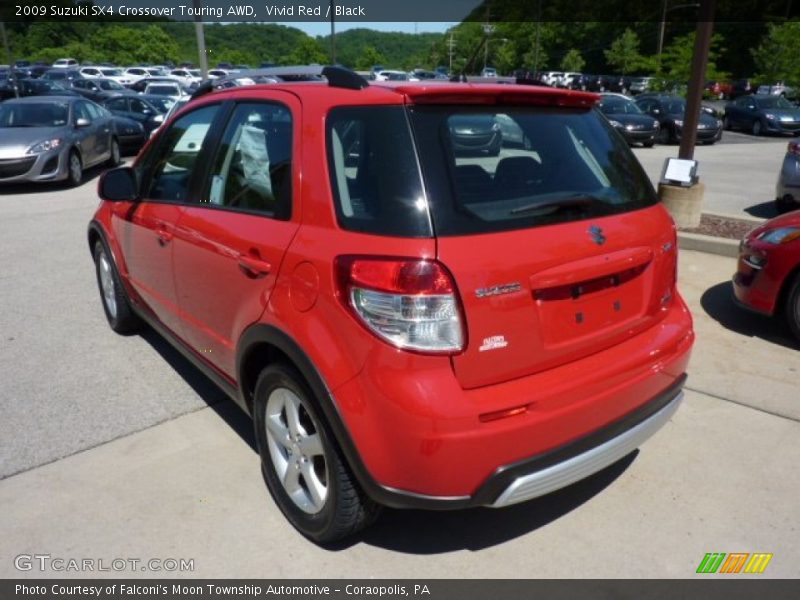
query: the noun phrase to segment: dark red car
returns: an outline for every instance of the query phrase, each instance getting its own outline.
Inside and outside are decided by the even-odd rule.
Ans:
[[[740,246],[738,268],[733,280],[735,296],[739,303],[747,308],[763,314],[785,317],[793,334],[800,340],[800,211],[795,211],[768,221],[752,231],[745,237]]]
[[[676,289],[676,231],[637,160],[594,105],[594,94],[531,86],[403,83],[371,85],[349,70],[325,68],[328,82],[254,85],[213,92],[194,99],[159,130],[132,167],[108,171],[98,184],[102,201],[88,232],[105,314],[114,331],[132,332],[145,321],[170,341],[253,417],[264,477],[278,506],[297,529],[316,542],[347,536],[375,519],[379,506],[431,508],[502,507],[540,496],[583,478],[624,457],[660,428],[678,407],[693,338],[691,315]],[[504,138],[497,156],[465,152],[454,138],[454,124],[502,116]]]

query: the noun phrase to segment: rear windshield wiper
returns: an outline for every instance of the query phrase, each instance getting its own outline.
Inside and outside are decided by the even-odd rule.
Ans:
[[[512,209],[509,214],[514,215],[546,209],[552,209],[556,210],[560,208],[584,207],[597,203],[604,203],[602,199],[596,196],[588,195],[576,195],[533,203]]]

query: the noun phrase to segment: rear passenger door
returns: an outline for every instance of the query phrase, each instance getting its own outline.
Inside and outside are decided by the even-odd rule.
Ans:
[[[275,101],[243,101],[234,105],[215,155],[210,161],[207,178],[197,202],[187,206],[176,230],[174,246],[174,269],[177,292],[187,341],[194,350],[232,379],[235,375],[235,351],[238,340],[245,328],[259,319],[267,304],[287,248],[298,228],[297,191],[292,183],[299,180],[298,140],[300,105],[294,96],[276,91],[270,95]]]

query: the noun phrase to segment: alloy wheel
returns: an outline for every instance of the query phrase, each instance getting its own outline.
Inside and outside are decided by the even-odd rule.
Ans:
[[[98,267],[103,299],[105,305],[108,312],[112,319],[116,318],[117,314],[117,308],[116,293],[111,264],[104,251],[100,253]]]
[[[328,468],[325,452],[317,425],[301,399],[292,391],[284,387],[280,387],[273,390],[268,397],[265,416],[265,428],[272,465],[286,493],[300,510],[309,514],[319,513],[323,508],[328,496]]]

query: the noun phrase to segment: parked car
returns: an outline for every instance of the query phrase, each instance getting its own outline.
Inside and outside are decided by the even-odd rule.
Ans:
[[[649,92],[652,85],[656,78],[650,77],[632,77],[630,84],[629,91],[631,95],[637,95],[643,93]]]
[[[181,87],[184,94],[189,94],[189,89],[181,80],[168,76],[166,77],[150,77],[141,79],[128,87],[132,90],[138,93],[144,93],[148,85],[156,83],[166,83],[171,84],[177,82]]]
[[[785,85],[782,81],[777,83],[767,84],[762,84],[758,86],[755,93],[759,95],[774,95],[789,98],[795,98],[796,94],[795,89],[790,86]]]
[[[495,68],[491,67],[484,67],[481,72],[481,77],[491,77],[495,78],[498,76],[497,71]]]
[[[448,122],[450,143],[456,156],[461,156],[487,154],[491,156],[498,156],[502,148],[503,138],[501,128],[494,115],[485,115],[474,114],[470,115],[454,115]]]
[[[791,140],[788,144],[787,150],[783,160],[776,187],[776,198],[775,202],[777,211],[781,213],[800,208],[800,143]]]
[[[725,108],[724,125],[726,129],[735,129],[746,130],[757,136],[767,133],[784,133],[796,135],[800,132],[800,110],[782,96],[764,95],[757,94],[742,96],[727,104]]]
[[[175,82],[171,83],[167,82],[160,82],[155,83],[150,83],[145,87],[144,94],[150,96],[161,96],[175,100],[179,99],[181,96],[185,95],[179,83]]]
[[[149,138],[142,124],[134,120],[115,115],[103,107],[98,107],[110,115],[112,121],[112,125],[119,143],[121,154],[126,155],[136,154],[142,148]]]
[[[27,98],[11,99],[0,104],[0,183],[54,181],[67,180],[69,184],[75,186],[81,183],[84,170],[104,162],[113,165],[119,164],[121,154],[120,145],[115,133],[111,117],[97,105],[80,97]]]
[[[555,87],[559,84],[564,73],[560,72],[546,71],[539,74],[539,79],[544,82],[549,86]]]
[[[53,81],[58,82],[65,86],[70,85],[73,80],[83,78],[78,69],[59,68],[54,68],[48,70],[43,73],[40,79],[48,81]]]
[[[786,321],[790,332],[800,341],[800,268],[800,211],[794,211],[765,222],[747,234],[740,245],[737,271],[733,280],[734,295],[738,303],[750,310]]]
[[[733,82],[730,92],[730,99],[735,99],[742,96],[756,93],[757,86],[752,83],[750,79],[740,79]]]
[[[605,77],[605,91],[627,95],[632,84],[633,77],[621,75],[610,75]]]
[[[624,458],[669,420],[678,406],[693,337],[691,316],[676,287],[677,246],[674,225],[634,155],[593,106],[591,94],[523,85],[512,94],[490,85],[371,86],[355,73],[328,67],[327,82],[246,86],[198,95],[141,152],[133,166],[107,171],[97,185],[103,200],[87,230],[103,309],[112,330],[128,333],[148,322],[253,417],[263,476],[278,507],[300,533],[319,543],[351,535],[377,518],[380,505],[423,508],[504,507],[552,492]],[[480,160],[453,155],[454,120],[465,121],[507,113],[532,140],[532,149]]]
[[[0,87],[0,101],[16,97],[47,96],[79,96],[74,92],[55,82],[35,79],[20,79],[13,81],[7,81],[5,86]]]
[[[165,98],[161,97],[159,99],[166,102],[162,104],[157,103],[153,97],[143,97],[139,95],[121,95],[106,100],[103,104],[112,114],[130,119],[142,124],[147,136],[162,123],[171,103]]]
[[[676,143],[682,138],[683,124],[686,107],[686,102],[684,98],[668,94],[641,94],[634,100],[642,111],[659,121],[660,126],[657,138],[657,142],[661,144]],[[713,144],[721,139],[723,126],[722,121],[701,110],[699,114],[696,137],[697,143],[708,144]]]
[[[52,64],[52,68],[71,69],[77,68],[79,66],[79,62],[75,59],[71,58],[63,58],[57,60]]]
[[[733,87],[730,82],[716,80],[706,81],[704,89],[704,95],[714,98],[722,100],[730,97]]]
[[[624,95],[607,93],[602,95],[598,105],[599,110],[608,118],[611,125],[620,132],[627,142],[631,145],[639,143],[646,147],[652,147],[660,130],[660,124],[658,120],[651,116],[644,113],[634,101]]]
[[[133,83],[138,79],[127,74],[122,70],[123,69],[99,66],[80,67],[79,72],[83,78],[101,78],[113,80],[122,85],[128,86]]]
[[[74,80],[71,85],[71,89],[81,95],[99,104],[112,97],[118,96],[121,94],[131,94],[135,93],[114,80],[110,79],[96,78],[98,79],[82,79]]]
[[[175,69],[169,72],[169,76],[179,80],[181,84],[187,87],[201,82],[202,78],[199,70],[193,69]]]

